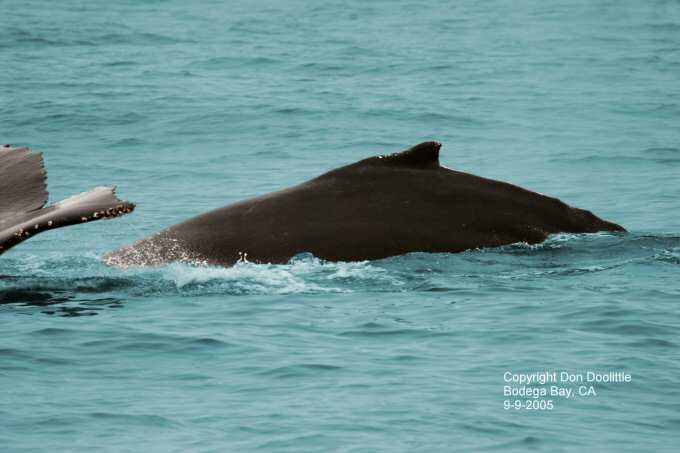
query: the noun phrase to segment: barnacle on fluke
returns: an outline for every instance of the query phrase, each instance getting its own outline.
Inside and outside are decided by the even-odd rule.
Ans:
[[[116,198],[115,187],[99,187],[53,204],[47,205],[48,195],[46,184],[46,174],[41,153],[36,153],[27,148],[14,148],[6,144],[0,150],[0,254],[35,234],[51,229],[97,220],[117,217],[131,212],[135,209],[135,204]]]

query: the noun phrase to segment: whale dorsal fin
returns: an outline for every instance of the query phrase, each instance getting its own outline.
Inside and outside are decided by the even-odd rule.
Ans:
[[[358,161],[352,164],[337,168],[321,175],[311,181],[323,180],[359,170],[359,175],[366,169],[404,168],[405,169],[436,169],[440,168],[439,159],[439,151],[441,147],[440,143],[433,141],[421,143],[401,152],[371,157]]]
[[[417,168],[435,168],[439,167],[439,151],[442,145],[437,142],[431,141],[418,144],[407,150],[397,153],[379,156],[376,159],[385,163],[401,166]]]

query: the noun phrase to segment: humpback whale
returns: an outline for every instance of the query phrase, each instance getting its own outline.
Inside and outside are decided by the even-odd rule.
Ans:
[[[34,152],[28,148],[13,148],[9,145],[5,145],[0,148],[0,255],[26,239],[48,230],[86,222],[117,217],[132,212],[136,206],[132,203],[118,199],[115,194],[115,187],[99,187],[47,206],[48,196],[44,166],[42,154]]]
[[[298,254],[307,252],[325,260],[338,261],[372,260],[413,252],[455,252],[522,242],[533,244],[542,242],[551,234],[560,232],[587,233],[602,231],[624,232],[623,226],[603,220],[589,211],[569,206],[560,200],[510,184],[446,168],[439,163],[440,143],[427,141],[400,153],[371,157],[328,172],[299,185],[239,202],[199,215],[109,254],[104,259],[110,264],[120,266],[151,266],[180,261],[229,266],[243,259],[258,263],[284,263]]]

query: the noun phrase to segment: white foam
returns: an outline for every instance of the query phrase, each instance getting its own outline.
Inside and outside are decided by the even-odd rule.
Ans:
[[[242,260],[233,266],[224,268],[201,265],[192,265],[175,263],[163,268],[163,278],[172,281],[179,290],[209,289],[222,290],[228,293],[262,294],[321,293],[351,292],[357,283],[376,283],[376,280],[390,286],[404,284],[393,277],[384,269],[372,265],[367,262],[328,263],[314,257],[294,258],[289,264],[280,265],[268,264],[257,264]]]

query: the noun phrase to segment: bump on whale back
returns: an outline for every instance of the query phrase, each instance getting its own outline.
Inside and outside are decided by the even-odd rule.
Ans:
[[[432,141],[421,143],[401,152],[371,157],[356,162],[327,172],[312,180],[317,181],[358,172],[360,173],[367,169],[386,168],[425,169],[436,169],[440,167],[439,160],[439,151],[442,145],[437,142]]]
[[[442,145],[437,142],[431,141],[418,144],[407,150],[392,154],[379,156],[367,159],[373,163],[379,163],[385,165],[390,165],[413,168],[435,168],[439,167],[439,151]]]

